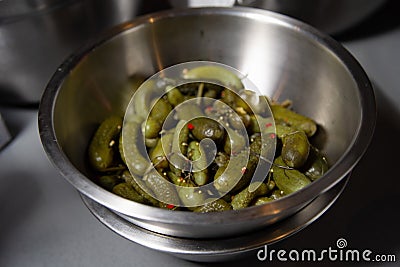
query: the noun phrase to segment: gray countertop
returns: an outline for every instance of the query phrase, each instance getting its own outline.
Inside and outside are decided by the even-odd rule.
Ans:
[[[77,191],[63,179],[47,158],[40,142],[37,124],[37,109],[6,106],[0,106],[0,111],[13,137],[12,141],[0,151],[0,266],[191,266],[205,265],[212,266],[240,266],[244,265],[261,266],[269,266],[270,262],[259,261],[255,253],[242,260],[228,263],[210,264],[188,262],[150,249],[122,238],[101,224],[85,207]],[[400,139],[400,24],[391,20],[391,25],[384,25],[384,31],[375,25],[373,33],[341,36],[339,39],[359,61],[366,71],[374,85],[378,109],[378,119],[375,134],[368,151],[354,170],[346,188],[335,204],[320,218],[305,229],[291,237],[270,246],[270,249],[300,250],[309,249],[326,249],[336,246],[336,241],[340,238],[346,239],[350,248],[362,250],[369,249],[373,254],[396,255],[397,262],[379,263],[379,266],[399,266],[400,258],[399,204],[400,194],[399,159]],[[275,258],[274,266],[299,264],[294,262],[281,262]],[[325,264],[334,266],[338,263],[326,260]]]

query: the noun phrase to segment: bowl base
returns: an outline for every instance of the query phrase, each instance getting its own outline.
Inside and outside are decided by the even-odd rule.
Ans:
[[[212,239],[188,239],[164,235],[149,231],[127,221],[110,210],[87,197],[81,194],[81,197],[84,203],[95,217],[106,226],[113,231],[131,241],[158,251],[165,252],[186,260],[204,262],[210,262],[230,260],[244,256],[266,245],[274,243],[290,236],[303,229],[317,219],[329,209],[341,194],[347,183],[349,175],[332,188],[319,196],[304,208],[295,214],[277,223],[256,231],[256,232],[230,238]]]

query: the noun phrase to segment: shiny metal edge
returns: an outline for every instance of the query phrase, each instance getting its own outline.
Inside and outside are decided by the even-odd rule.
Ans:
[[[0,113],[0,152],[4,146],[5,147],[10,141],[11,141],[12,137],[6,125],[4,120],[3,119],[2,115]]]

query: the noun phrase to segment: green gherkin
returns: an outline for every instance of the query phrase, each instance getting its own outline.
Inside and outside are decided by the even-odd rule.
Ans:
[[[273,178],[276,184],[276,186],[286,194],[290,194],[299,190],[311,183],[311,182],[304,174],[297,170],[293,169],[289,169],[287,165],[284,162],[281,157],[275,158],[273,169]]]
[[[310,145],[307,138],[306,134],[302,131],[298,131],[285,135],[282,139],[282,143],[283,143],[281,155],[283,160],[287,166],[294,168],[299,168],[303,166],[307,159],[309,154],[310,149]]]
[[[308,137],[314,135],[317,129],[317,126],[315,122],[309,118],[305,116],[299,114],[286,108],[283,106],[274,104],[270,106],[275,120],[283,122],[287,124],[305,132]]]
[[[206,213],[211,212],[224,211],[228,210],[232,210],[232,206],[229,203],[222,199],[217,199],[217,200],[210,202],[202,206],[198,207],[195,210],[194,208],[194,212]]]
[[[111,116],[102,122],[96,131],[91,141],[89,146],[88,153],[89,160],[91,164],[95,169],[99,171],[103,171],[108,168],[111,167],[114,161],[114,145],[118,144],[119,135],[121,131],[122,125],[122,118],[118,116]]]
[[[256,185],[252,184],[248,187],[247,187],[237,194],[234,197],[231,203],[232,206],[234,210],[242,209],[248,207],[253,200],[258,196],[264,195],[267,194],[268,190],[268,186],[264,183],[257,183]],[[258,188],[250,193],[250,189],[249,191],[250,186],[255,186]]]

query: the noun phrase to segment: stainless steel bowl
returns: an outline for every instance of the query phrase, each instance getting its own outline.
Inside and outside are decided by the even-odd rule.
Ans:
[[[49,157],[67,180],[83,194],[128,220],[146,229],[167,235],[192,238],[209,238],[236,235],[255,230],[278,221],[297,212],[318,196],[338,183],[351,171],[366,149],[373,133],[376,111],[373,90],[366,74],[354,58],[337,42],[308,25],[288,17],[264,10],[248,8],[205,8],[201,9],[172,10],[149,15],[119,26],[73,55],[58,68],[44,92],[39,111],[39,125],[42,142]],[[170,65],[194,60],[209,60],[227,64],[247,74],[263,93],[280,100],[293,99],[294,109],[316,120],[322,129],[315,140],[329,159],[332,166],[326,175],[300,191],[268,204],[241,210],[209,214],[198,214],[189,212],[164,210],[135,203],[108,192],[90,180],[92,173],[86,161],[86,148],[97,124],[110,114],[123,114],[132,93],[128,77],[139,76],[148,76]]]

